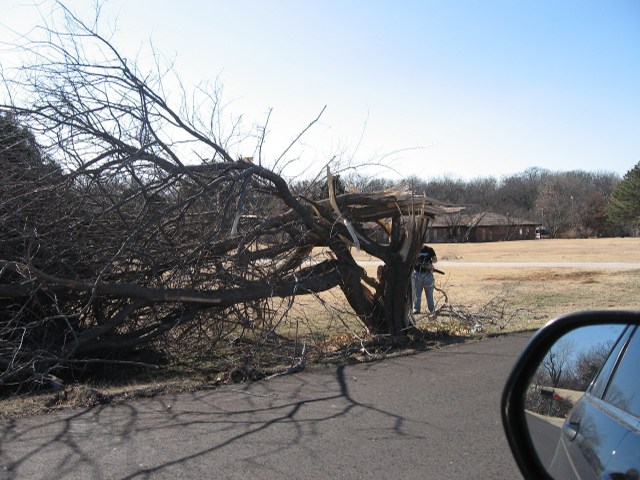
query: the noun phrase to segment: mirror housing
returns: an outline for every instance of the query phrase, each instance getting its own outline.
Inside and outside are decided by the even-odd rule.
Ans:
[[[506,382],[501,401],[501,412],[503,425],[511,451],[525,479],[551,479],[548,473],[539,458],[529,432],[525,415],[525,397],[531,379],[546,355],[557,341],[566,334],[578,328],[587,326],[615,324],[634,325],[640,325],[640,311],[586,311],[574,313],[556,318],[540,329],[532,338],[516,362]]]

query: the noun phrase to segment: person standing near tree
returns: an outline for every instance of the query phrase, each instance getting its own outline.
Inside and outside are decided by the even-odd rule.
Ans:
[[[437,262],[437,257],[434,249],[425,244],[421,249],[417,257],[412,277],[413,305],[413,313],[420,313],[422,293],[423,289],[426,295],[428,309],[430,313],[434,313],[435,307],[433,294],[435,286],[435,282],[433,273],[434,269],[433,264]]]

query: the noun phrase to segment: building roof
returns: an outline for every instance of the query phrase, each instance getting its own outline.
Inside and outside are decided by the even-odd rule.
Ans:
[[[495,226],[524,225],[536,225],[539,223],[525,219],[489,212],[483,212],[476,214],[461,213],[450,215],[443,215],[439,216],[432,222],[431,227],[446,227],[457,226],[476,227],[480,226],[484,227]]]

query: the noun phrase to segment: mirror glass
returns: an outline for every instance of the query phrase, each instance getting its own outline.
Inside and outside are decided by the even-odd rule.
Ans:
[[[640,478],[640,394],[640,333],[635,335],[636,326],[605,324],[581,327],[559,338],[546,353],[530,381],[525,400],[525,416],[531,439],[540,460],[552,477],[558,479],[587,478]]]

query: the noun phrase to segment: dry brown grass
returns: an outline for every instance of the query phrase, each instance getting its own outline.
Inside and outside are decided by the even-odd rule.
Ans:
[[[538,327],[554,317],[579,310],[592,309],[640,309],[640,269],[597,269],[597,262],[619,262],[640,264],[640,238],[616,238],[611,239],[591,239],[522,241],[473,244],[444,244],[437,246],[438,258],[466,262],[594,262],[594,268],[546,267],[452,267],[447,270],[447,275],[439,280],[453,304],[476,305],[485,303],[499,295],[504,295],[510,309],[523,309],[524,314],[515,319],[510,329]]]
[[[553,239],[522,241],[475,243],[447,243],[433,244],[440,260],[456,260],[470,262],[504,262],[561,261],[572,262],[576,261],[585,262],[591,261],[602,262],[625,262],[640,263],[640,238],[608,238],[606,239]],[[364,260],[372,260],[366,254],[355,257]]]
[[[489,308],[502,308],[504,315],[499,325],[493,327],[508,331],[536,328],[557,316],[579,310],[598,309],[640,309],[640,269],[598,269],[597,262],[619,262],[640,264],[640,238],[614,238],[610,239],[547,239],[543,240],[481,243],[433,244],[439,259],[449,262],[444,276],[436,276],[437,286],[445,292],[451,305],[468,313],[482,312]],[[596,262],[593,269],[562,267],[522,267],[498,266],[502,262]],[[305,298],[304,317],[315,319],[316,328],[330,317],[327,310]],[[349,311],[339,293],[331,291],[320,298],[331,298],[328,305],[340,311]],[[425,316],[417,317],[419,327],[431,328],[434,321]],[[463,266],[464,262],[497,262],[495,267]],[[356,252],[355,256],[360,261],[369,262],[377,259]],[[342,316],[347,325],[358,324],[347,313]],[[373,276],[377,267],[368,264],[365,269]],[[455,319],[446,320],[446,327],[455,327]],[[441,305],[445,296],[436,293],[436,301]],[[442,318],[435,321],[442,323]]]

